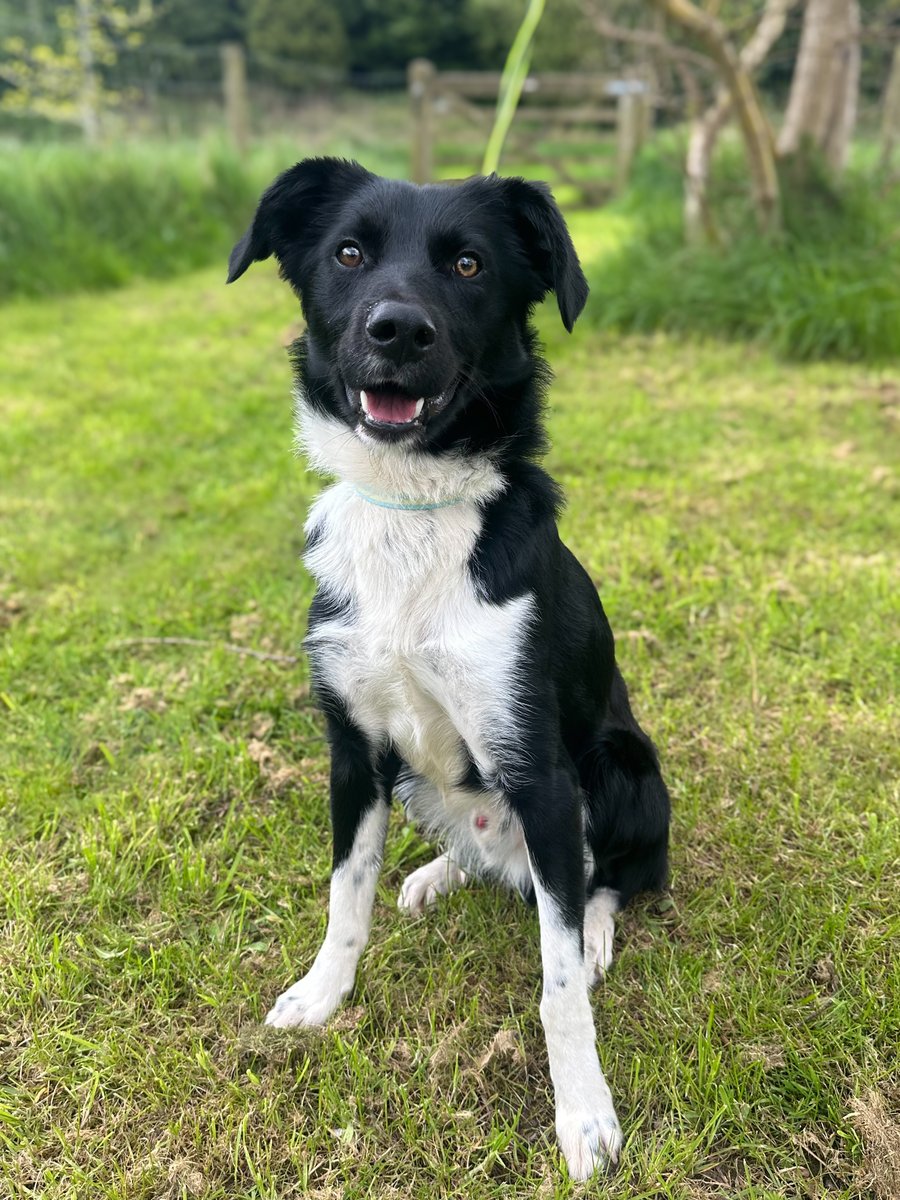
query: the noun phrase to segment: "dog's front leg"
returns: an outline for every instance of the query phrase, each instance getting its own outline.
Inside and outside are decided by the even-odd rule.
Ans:
[[[547,1044],[550,1070],[555,1096],[557,1137],[572,1179],[585,1180],[607,1159],[616,1161],[623,1139],[609,1089],[599,1064],[583,951],[585,888],[581,807],[576,787],[566,770],[556,769],[509,796],[521,820],[530,862],[540,922],[543,987],[540,1011]]]
[[[280,1027],[324,1024],[352,990],[358,961],[367,943],[377,880],[382,860],[393,778],[392,755],[375,755],[363,733],[351,723],[345,712],[335,709],[327,713],[331,748],[331,802],[334,843],[328,924],[325,939],[309,972],[280,996],[266,1018],[266,1024]]]

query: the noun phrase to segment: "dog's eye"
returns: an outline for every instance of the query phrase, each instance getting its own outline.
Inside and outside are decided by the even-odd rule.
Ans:
[[[456,274],[464,278],[473,278],[481,271],[482,265],[480,261],[475,255],[468,253],[463,253],[456,260],[453,268]]]
[[[345,267],[354,268],[360,266],[363,261],[363,255],[359,246],[352,242],[348,242],[341,245],[337,252],[336,256],[339,262]]]

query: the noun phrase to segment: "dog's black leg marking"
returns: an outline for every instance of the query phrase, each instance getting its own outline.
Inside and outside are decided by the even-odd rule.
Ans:
[[[345,706],[338,698],[319,687],[318,694],[320,706],[326,716],[331,754],[330,787],[333,840],[333,869],[337,870],[348,860],[358,839],[360,824],[374,806],[388,805],[399,765],[398,757],[390,750],[375,755],[362,731],[352,722]]]

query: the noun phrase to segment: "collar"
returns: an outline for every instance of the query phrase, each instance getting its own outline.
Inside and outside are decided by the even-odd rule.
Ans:
[[[455,506],[464,502],[466,497],[458,496],[438,501],[425,501],[406,496],[384,496],[373,493],[357,485],[353,485],[356,494],[368,503],[387,509],[403,511],[432,511]]]

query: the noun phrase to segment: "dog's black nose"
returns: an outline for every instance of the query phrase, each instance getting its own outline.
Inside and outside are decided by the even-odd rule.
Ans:
[[[375,305],[369,314],[366,323],[366,331],[371,341],[375,343],[383,354],[398,364],[419,359],[425,355],[435,341],[436,329],[422,309],[412,304],[399,301],[382,301]]]

